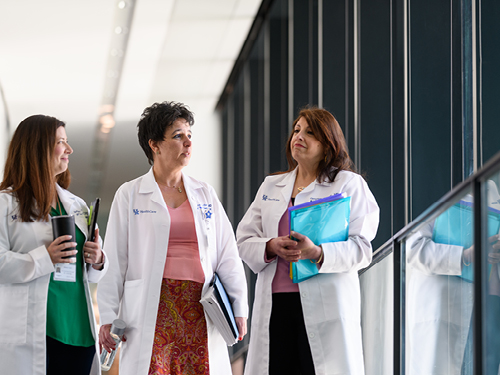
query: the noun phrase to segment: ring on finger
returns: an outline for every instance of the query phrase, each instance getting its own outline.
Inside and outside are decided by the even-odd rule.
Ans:
[[[90,258],[90,254],[88,253],[86,253],[86,257],[89,258]]]

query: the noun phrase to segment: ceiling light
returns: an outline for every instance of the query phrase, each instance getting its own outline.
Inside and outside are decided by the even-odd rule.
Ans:
[[[116,34],[121,34],[123,30],[122,27],[118,26],[117,26],[114,31],[115,31]]]
[[[120,9],[124,9],[127,5],[128,4],[124,1],[119,1],[118,4],[118,8]]]
[[[100,117],[100,122],[102,126],[102,128],[110,129],[114,127],[115,125],[115,121],[113,115],[109,114],[107,114]]]

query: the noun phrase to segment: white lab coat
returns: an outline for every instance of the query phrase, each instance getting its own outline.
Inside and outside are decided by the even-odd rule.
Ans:
[[[473,284],[461,278],[463,247],[436,243],[431,240],[434,226],[434,221],[423,224],[416,233],[407,240],[407,259],[409,270],[408,291],[407,295],[408,311],[407,333],[408,345],[408,371],[410,375],[460,375],[462,371],[462,366],[467,339],[470,327],[473,305]],[[496,186],[493,181],[487,181],[488,205],[498,210],[500,199]],[[463,200],[472,201],[472,196],[467,196]]]
[[[109,324],[117,317],[125,321],[127,341],[123,343],[120,355],[120,375],[146,375],[149,369],[164,268],[167,252],[170,229],[170,216],[160,190],[155,180],[151,169],[147,174],[124,184],[118,189],[113,202],[108,223],[105,244],[111,265],[108,273],[99,285],[98,296],[101,324]],[[213,188],[207,184],[183,174],[182,178],[189,202],[193,211],[201,263],[205,276],[204,293],[216,270],[231,299],[235,316],[247,317],[248,313],[246,280],[242,263],[239,257],[232,227]],[[207,320],[210,374],[218,375],[231,374],[228,350],[223,338],[205,314]]]
[[[300,293],[305,323],[315,369],[317,375],[350,374],[360,375],[364,373],[360,318],[360,289],[357,271],[369,265],[372,258],[372,248],[370,242],[375,236],[379,220],[379,208],[371,192],[362,177],[352,172],[340,171],[334,182],[312,183],[296,196],[295,205],[330,196],[337,193],[344,192],[351,197],[351,212],[349,228],[349,236],[348,241],[322,244],[325,258],[320,269],[320,274],[299,284]],[[237,228],[237,240],[241,257],[258,276],[255,291],[255,300],[253,309],[250,344],[245,371],[248,375],[268,375],[269,361],[269,326],[272,304],[272,292],[271,285],[276,271],[277,261],[266,263],[264,259],[266,242],[278,236],[278,224],[289,203],[296,175],[297,169],[289,173],[267,177],[261,186],[253,202]]]
[[[17,214],[18,204],[15,198],[7,192],[0,192],[0,199],[0,367],[5,374],[44,375],[46,371],[46,317],[48,286],[51,273],[55,270],[45,246],[53,241],[52,229],[50,221],[22,222]],[[75,223],[86,237],[88,230],[87,224],[88,208],[83,200],[57,185],[57,193],[67,213],[75,216]],[[106,272],[108,264],[106,262],[103,270],[97,271],[88,264],[84,269],[83,277],[89,317],[92,333],[96,342],[96,353],[98,353],[98,338],[96,334],[96,325],[88,282],[97,283]],[[91,374],[101,374],[98,355],[95,355]],[[83,257],[83,252],[77,255]]]

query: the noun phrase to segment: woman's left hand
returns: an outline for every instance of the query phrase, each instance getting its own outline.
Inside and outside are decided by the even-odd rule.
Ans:
[[[243,337],[246,335],[247,331],[247,318],[243,317],[235,317],[236,324],[239,332],[239,338],[238,336],[239,341],[243,340]]]
[[[320,259],[323,250],[320,246],[316,246],[308,237],[297,232],[292,231],[290,235],[297,240],[297,246],[290,246],[289,249],[296,250],[300,250],[301,252],[300,259],[311,259],[317,261]]]
[[[97,227],[95,230],[95,238],[93,242],[88,241],[84,244],[83,249],[84,258],[85,262],[93,265],[95,264],[99,264],[98,268],[96,266],[92,266],[97,269],[101,269],[102,269],[102,265],[104,256],[99,242],[99,230]]]

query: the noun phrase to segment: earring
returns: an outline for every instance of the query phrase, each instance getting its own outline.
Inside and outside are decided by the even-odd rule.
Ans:
[[[327,155],[325,153],[325,159],[324,160],[326,164],[327,161]]]
[[[160,153],[158,148],[156,151],[156,155],[159,155]]]

